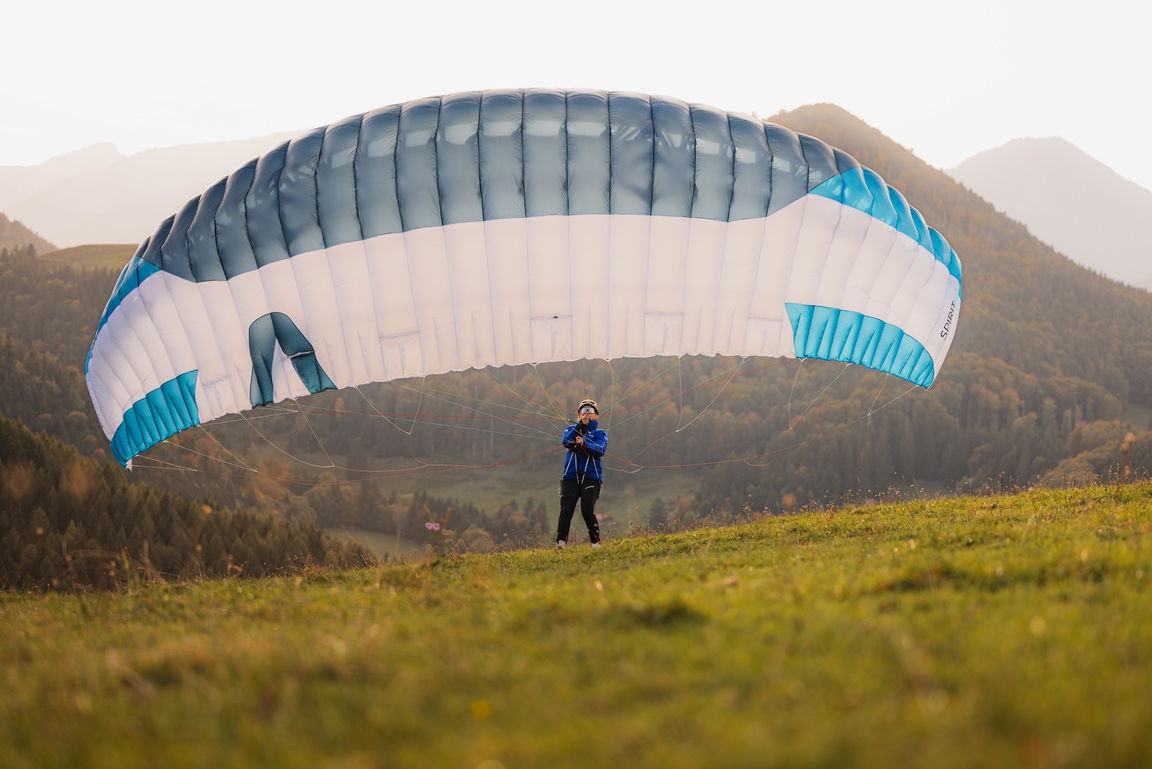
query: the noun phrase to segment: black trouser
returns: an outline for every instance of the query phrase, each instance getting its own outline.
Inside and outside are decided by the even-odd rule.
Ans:
[[[594,513],[596,503],[600,494],[601,482],[594,479],[585,479],[583,482],[575,478],[562,480],[560,488],[560,510],[556,537],[557,541],[568,539],[571,521],[579,500],[582,516],[588,529],[590,541],[597,544],[600,540],[599,526]]]

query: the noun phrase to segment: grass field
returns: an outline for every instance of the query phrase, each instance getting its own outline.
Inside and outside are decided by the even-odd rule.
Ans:
[[[135,585],[115,595],[0,595],[0,765],[9,769],[64,767],[309,767],[460,767],[470,769],[574,767],[1152,767],[1152,484],[914,502],[805,513],[729,527],[607,541],[604,546],[439,558],[372,569],[258,580]]]
[[[530,498],[547,503],[551,524],[559,506],[558,489],[562,466],[563,450],[558,450],[546,466],[532,465],[485,466],[474,469],[458,468],[431,478],[423,476],[415,481],[400,474],[395,478],[383,477],[376,483],[384,495],[394,492],[403,497],[422,485],[434,496],[468,502],[491,513],[514,499],[522,504]],[[618,536],[626,531],[630,522],[642,525],[646,520],[652,504],[658,498],[673,504],[680,495],[691,495],[698,485],[698,477],[689,471],[654,471],[632,474],[611,470],[606,476],[603,494],[597,505],[597,511],[615,521]]]
[[[394,535],[362,529],[348,528],[326,529],[326,534],[340,539],[354,542],[365,548],[382,560],[390,559],[396,561],[409,561],[422,558],[426,552],[425,545],[411,540],[400,538]]]

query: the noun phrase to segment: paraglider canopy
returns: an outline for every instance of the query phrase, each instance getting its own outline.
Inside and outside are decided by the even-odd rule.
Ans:
[[[189,202],[140,246],[114,288],[89,353],[85,374],[97,413],[121,463],[185,428],[245,409],[332,388],[471,368],[546,361],[694,354],[825,358],[867,366],[930,387],[952,343],[961,300],[962,266],[949,245],[898,192],[846,154],[815,139],[752,118],[662,97],[597,91],[524,90],[460,93],[394,105],[311,131],[248,163]]]

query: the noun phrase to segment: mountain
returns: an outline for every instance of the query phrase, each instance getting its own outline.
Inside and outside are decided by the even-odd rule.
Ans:
[[[0,167],[0,210],[62,248],[95,243],[138,243],[151,234],[158,224],[222,177],[297,133],[293,132],[234,142],[209,143],[154,149],[123,156],[109,144],[101,144],[30,167]]]
[[[0,211],[11,212],[16,204],[35,195],[45,189],[79,176],[99,172],[123,160],[124,156],[110,143],[101,143],[53,158],[37,166],[0,166]]]
[[[1029,138],[1017,139],[968,159],[947,173],[1009,216],[1026,225],[1033,235],[1079,263],[1115,280],[1152,290],[1152,235],[1144,225],[1152,216],[1152,192],[1127,180],[1062,138]]]

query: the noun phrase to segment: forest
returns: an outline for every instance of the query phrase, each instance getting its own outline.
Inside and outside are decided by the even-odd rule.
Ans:
[[[950,242],[964,262],[964,298],[955,345],[936,382],[927,390],[857,367],[793,360],[696,358],[577,362],[483,370],[352,388],[254,410],[233,420],[189,431],[140,457],[131,474],[159,494],[274,520],[295,526],[370,530],[415,542],[429,542],[430,523],[443,523],[455,547],[474,550],[524,546],[546,541],[554,516],[552,497],[538,490],[560,471],[559,434],[578,399],[591,395],[600,400],[611,441],[605,488],[641,475],[657,479],[639,511],[617,526],[686,526],[900,493],[945,494],[1147,476],[1152,465],[1152,338],[1147,332],[1152,295],[1093,274],[1040,243],[1021,226],[878,132],[825,104],[775,116],[772,120],[842,147],[902,191]],[[82,372],[93,329],[119,271],[108,267],[53,262],[27,247],[0,250],[0,412],[48,439],[70,445],[107,484],[126,473],[112,461],[88,399]],[[502,482],[495,492],[454,497],[444,479],[469,471]],[[128,525],[123,537],[100,547],[140,560],[145,538],[134,542]],[[162,569],[176,574],[229,562],[216,552],[211,559],[173,560]],[[307,557],[323,562],[329,554],[312,547]],[[523,477],[545,479],[526,491]]]
[[[315,566],[352,566],[374,562],[373,556],[354,544],[329,538],[315,525],[290,524],[267,515],[216,508],[208,502],[196,503],[140,482],[130,484],[117,466],[80,456],[73,446],[30,432],[25,425],[0,417],[0,587],[20,589],[109,589],[137,579],[260,576]]]

